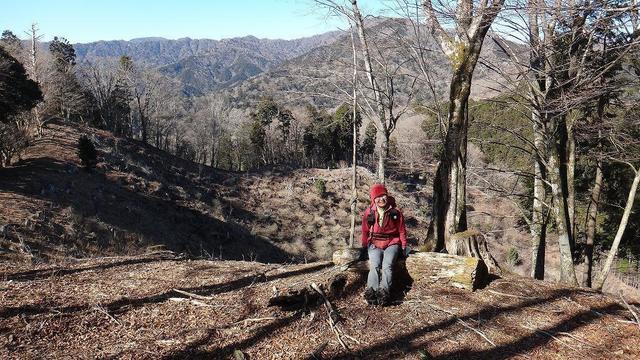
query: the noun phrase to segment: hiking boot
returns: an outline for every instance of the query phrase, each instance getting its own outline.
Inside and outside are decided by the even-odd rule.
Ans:
[[[373,288],[367,288],[364,293],[364,297],[368,305],[378,305],[378,298],[376,292]]]
[[[377,303],[382,306],[388,306],[390,303],[390,295],[388,291],[384,289],[379,289],[377,293]]]

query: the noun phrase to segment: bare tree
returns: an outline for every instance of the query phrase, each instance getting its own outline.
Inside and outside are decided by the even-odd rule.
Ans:
[[[602,270],[597,276],[595,280],[594,288],[601,291],[609,273],[615,257],[618,251],[619,246],[627,226],[628,222],[635,199],[639,182],[640,184],[640,169],[631,162],[620,159],[614,159],[627,165],[632,169],[634,176],[633,181],[628,194],[626,203],[622,217],[605,263]],[[616,144],[622,149],[623,147],[628,149],[629,142]],[[636,144],[636,151],[637,149],[637,143],[636,139],[627,139]]]
[[[150,115],[151,107],[156,104],[161,103],[173,95],[172,92],[167,92],[165,87],[161,86],[163,81],[165,81],[164,76],[155,70],[141,66],[136,65],[127,57],[123,57],[121,61],[121,66],[122,76],[129,88],[133,99],[133,106],[136,110],[137,120],[139,125],[140,137],[143,142],[147,143],[149,139],[150,125],[149,119]]]
[[[576,219],[576,198],[574,180],[577,153],[576,146],[576,134],[586,125],[587,109],[600,101],[599,108],[607,103],[600,100],[618,91],[611,83],[615,70],[631,47],[628,23],[629,8],[606,2],[545,1],[529,0],[521,3],[515,2],[500,19],[503,36],[514,38],[519,43],[528,43],[528,56],[518,46],[498,38],[493,38],[508,54],[516,69],[514,76],[503,76],[515,94],[522,93],[523,86],[527,90],[519,99],[531,109],[530,119],[533,127],[534,191],[532,217],[530,224],[532,239],[532,277],[540,279],[544,277],[544,263],[547,220],[546,213],[551,209],[555,221],[561,258],[560,277],[562,282],[578,285],[573,263],[575,251],[575,237],[578,231]],[[597,207],[591,206],[590,211],[597,211]],[[597,185],[593,191],[599,192]],[[615,38],[619,41],[612,45]]]
[[[350,30],[353,59],[353,98],[352,103],[353,135],[352,166],[352,183],[351,181],[352,192],[350,202],[351,217],[349,241],[349,245],[352,249],[354,246],[355,230],[356,225],[357,207],[357,150],[358,140],[357,136],[358,132],[356,119],[357,117],[358,99],[357,95],[358,91],[357,85],[358,81],[358,74],[357,67],[358,63],[357,58],[357,52],[353,29],[351,25]]]
[[[377,177],[379,182],[384,183],[386,177],[390,138],[396,127],[397,122],[407,110],[413,93],[410,90],[408,99],[403,99],[396,83],[407,76],[403,72],[403,63],[396,63],[393,55],[396,49],[391,49],[384,45],[385,41],[389,41],[393,36],[386,32],[391,28],[382,30],[384,26],[376,26],[377,35],[369,30],[356,0],[345,1],[323,0],[314,0],[318,5],[348,19],[349,23],[355,26],[361,58],[358,71],[364,75],[364,81],[360,79],[357,93],[359,98],[358,106],[371,120],[377,131],[375,152],[377,156]],[[340,92],[353,100],[349,92],[344,90]],[[351,68],[351,64],[346,64],[345,68]],[[409,87],[413,89],[411,82]],[[352,26],[351,31],[355,31]]]
[[[471,89],[472,76],[479,58],[485,36],[502,7],[504,0],[483,1],[476,3],[470,0],[460,0],[456,2],[455,14],[448,12],[446,6],[439,2],[424,0],[422,4],[427,24],[442,50],[451,60],[453,75],[450,85],[448,116],[444,144],[434,183],[434,195],[433,216],[436,238],[436,250],[444,249],[446,240],[453,234],[466,229],[467,225],[466,214],[466,163],[468,119],[468,102]],[[441,23],[441,19],[455,22],[455,31],[453,37],[446,31]]]
[[[201,130],[197,136],[207,138],[202,144],[206,144],[209,161],[209,165],[213,167],[218,167],[220,156],[219,152],[221,139],[225,132],[226,125],[225,121],[232,109],[229,100],[219,95],[206,95],[195,100],[192,117],[194,122]]]

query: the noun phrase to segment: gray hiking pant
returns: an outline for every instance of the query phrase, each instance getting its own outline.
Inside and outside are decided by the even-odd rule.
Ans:
[[[384,250],[377,248],[372,244],[369,244],[368,250],[369,260],[369,272],[367,282],[367,287],[375,290],[382,289],[388,292],[392,286],[393,266],[395,261],[398,256],[400,249],[400,245],[391,245]],[[382,276],[380,280],[380,272]]]

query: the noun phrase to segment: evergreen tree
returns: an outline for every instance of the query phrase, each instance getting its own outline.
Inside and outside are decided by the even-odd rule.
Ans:
[[[20,40],[12,31],[8,30],[4,30],[1,35],[0,40],[4,44],[18,45],[22,46]]]
[[[21,41],[14,33],[9,30],[4,30],[0,38],[0,46],[4,47],[6,51],[10,54],[15,58],[21,58],[24,49]]]
[[[377,130],[371,121],[367,126],[365,130],[365,135],[361,145],[359,153],[360,153],[363,161],[367,157],[371,157],[374,153],[375,149],[376,139]]]
[[[350,104],[345,103],[337,109],[334,115],[334,133],[337,145],[336,152],[337,152],[336,157],[341,160],[345,160],[351,162],[353,150],[353,130],[354,122],[353,109]],[[359,129],[362,123],[362,119],[359,111],[356,111],[356,116],[355,123],[357,129]],[[359,143],[358,139],[355,140]]]
[[[78,148],[77,153],[83,165],[86,169],[90,171],[96,165],[97,161],[97,152],[95,147],[92,141],[85,134],[79,138],[78,143]]]
[[[253,121],[250,128],[249,137],[254,154],[258,157],[262,159],[265,164],[267,163],[265,152],[265,145],[266,133],[265,128],[262,121],[254,117]]]
[[[312,122],[305,128],[303,136],[303,144],[306,156],[312,166],[322,166],[331,165],[335,160],[334,144],[335,139],[332,129],[332,119],[330,115],[324,111],[320,111],[312,106],[307,109]]]
[[[46,95],[47,105],[47,112],[53,115],[70,118],[74,115],[81,116],[89,111],[88,100],[82,87],[79,83],[73,70],[76,63],[76,55],[73,46],[64,38],[54,37],[53,41],[49,44],[49,49],[53,58],[53,66],[51,78],[54,86],[49,87],[51,90]]]
[[[50,44],[49,49],[54,59],[55,66],[57,71],[65,73],[70,71],[72,67],[76,64],[76,55],[74,47],[68,41],[68,40],[62,37],[58,38],[57,35]]]
[[[2,47],[0,45],[0,122],[7,123],[11,116],[21,111],[26,111],[32,109],[42,98],[42,94],[37,83],[29,79],[23,66]]]

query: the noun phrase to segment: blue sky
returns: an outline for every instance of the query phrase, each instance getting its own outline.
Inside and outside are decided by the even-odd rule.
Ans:
[[[111,0],[0,0],[0,30],[10,29],[20,38],[26,38],[25,32],[33,22],[37,23],[44,41],[49,41],[54,36],[66,37],[71,43],[88,42],[100,40],[129,40],[133,38],[157,36],[172,39],[184,37],[218,39],[250,35],[262,38],[277,38],[290,39],[313,35],[336,29],[341,24],[335,20],[327,20],[326,11],[317,8],[310,0]],[[363,11],[381,9],[380,0],[362,0],[360,5]]]

